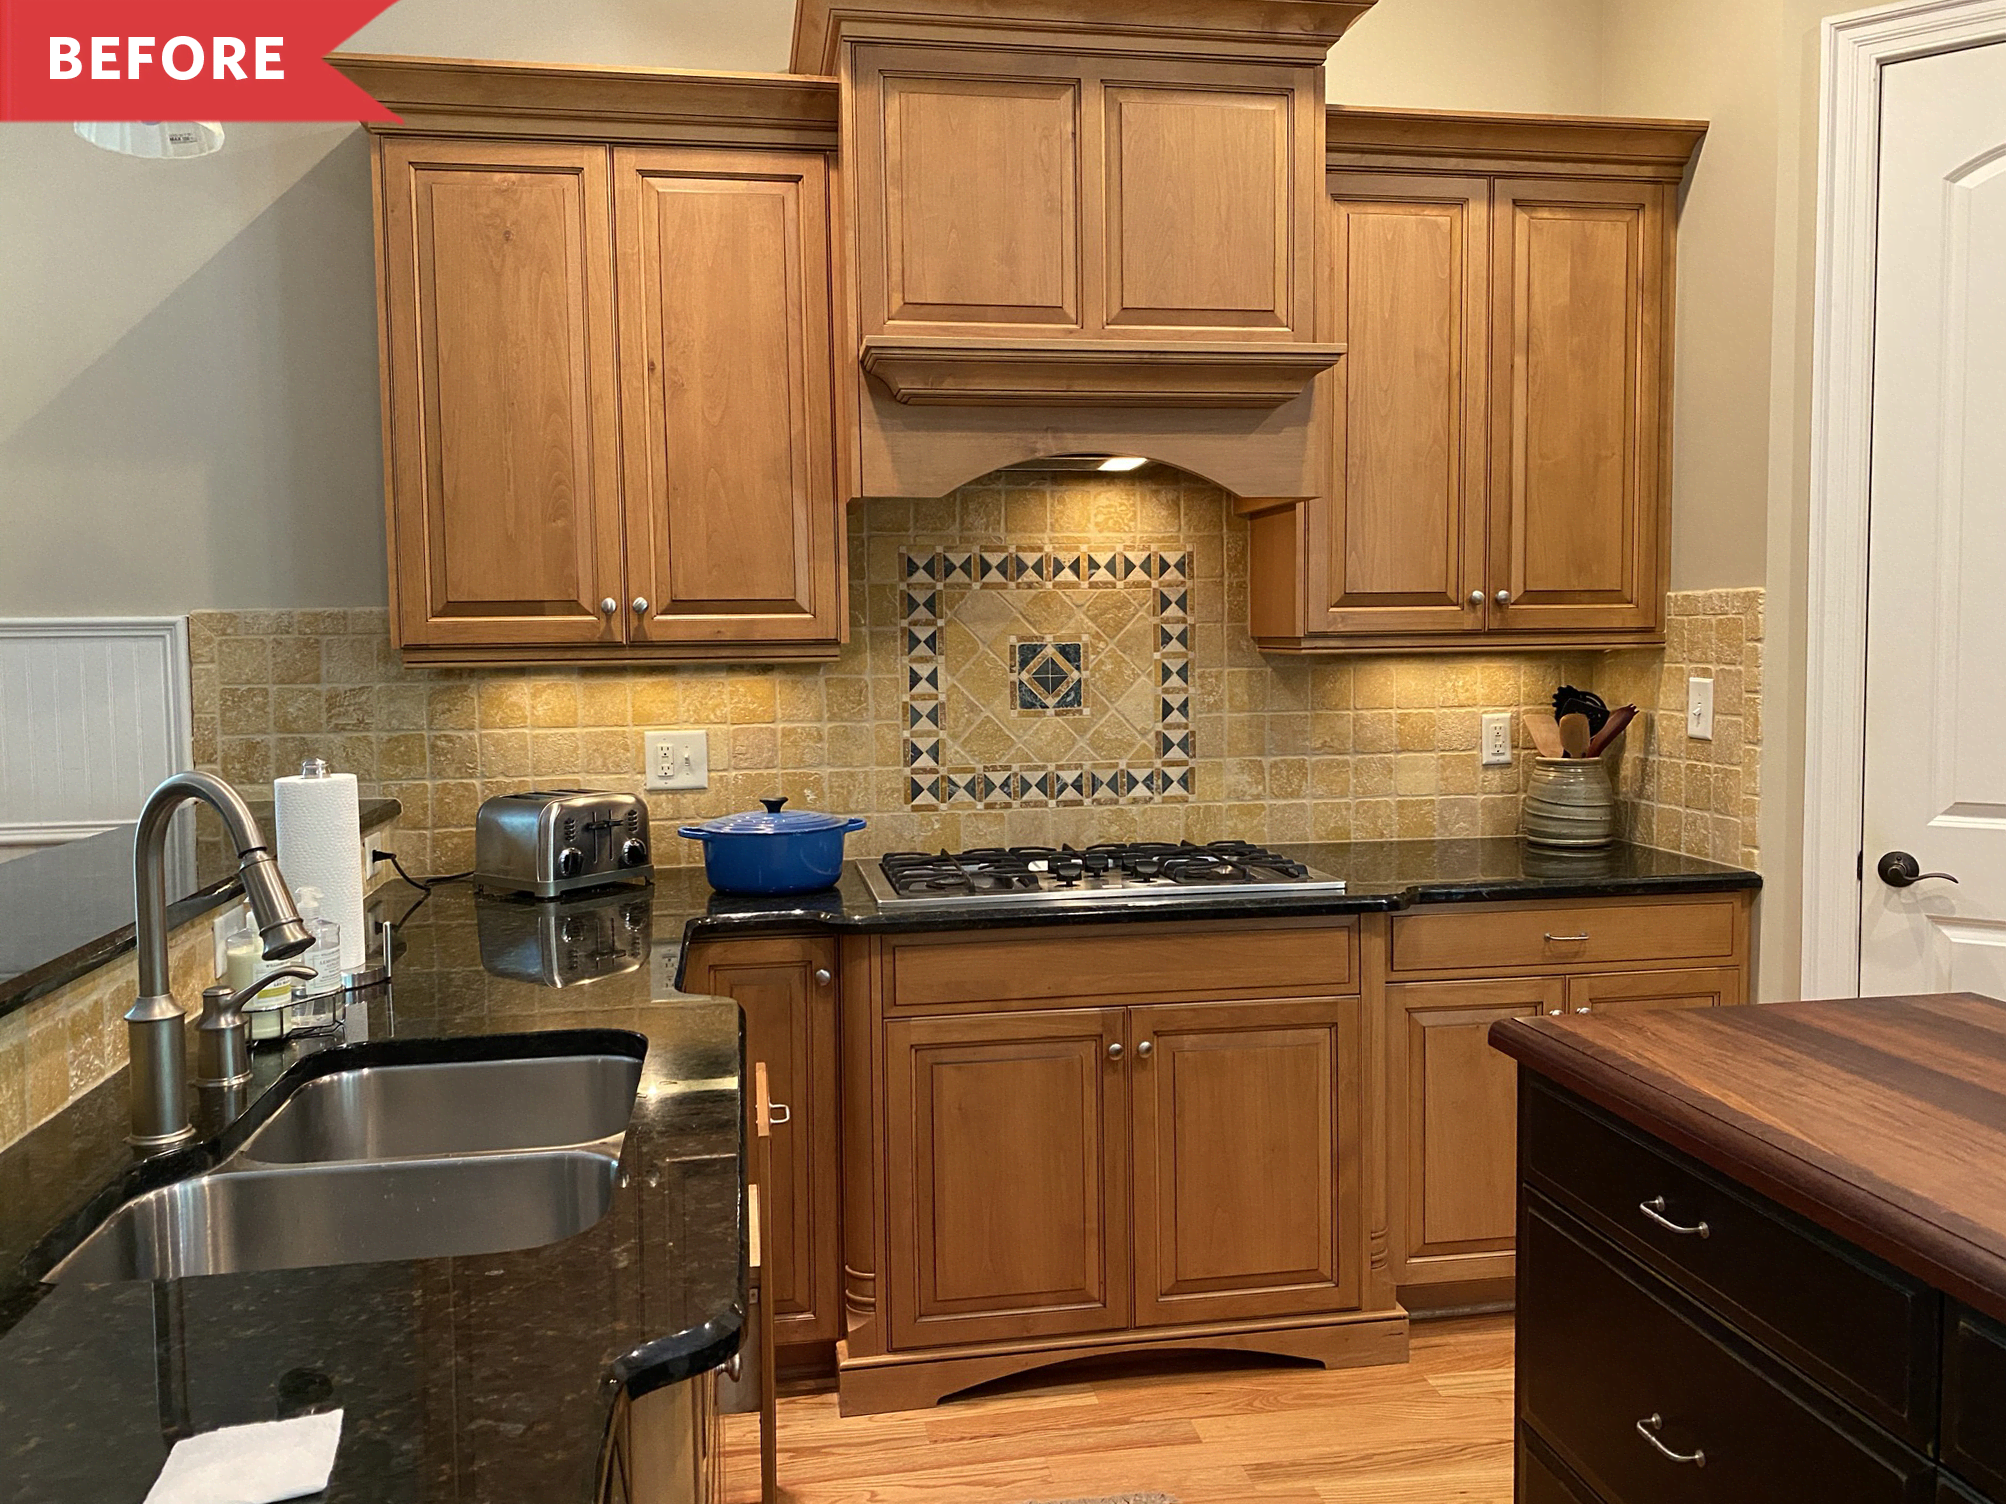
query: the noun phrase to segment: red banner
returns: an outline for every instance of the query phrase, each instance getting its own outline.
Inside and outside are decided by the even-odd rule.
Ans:
[[[137,120],[298,121],[382,121],[397,118],[322,60],[394,0],[0,0],[0,120],[125,121]]]

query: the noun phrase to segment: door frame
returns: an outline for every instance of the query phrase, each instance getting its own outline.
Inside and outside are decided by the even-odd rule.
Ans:
[[[1804,997],[1850,996],[1859,991],[1861,934],[1859,918],[1864,807],[1869,529],[1881,70],[1892,63],[2006,40],[2006,0],[1911,0],[1905,3],[1828,18],[1822,24],[1819,172],[1817,206],[1808,571],[1801,988]],[[1845,857],[1855,857],[1854,873],[1845,871]]]

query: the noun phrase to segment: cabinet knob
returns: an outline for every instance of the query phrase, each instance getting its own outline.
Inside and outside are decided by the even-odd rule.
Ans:
[[[816,968],[813,972],[813,979],[818,985],[826,986],[833,980],[831,971],[826,968]]]
[[[1578,1015],[1585,1015],[1590,1014],[1592,1010],[1590,1006],[1585,1005],[1575,1008],[1574,1012]]]
[[[1153,1053],[1153,1040],[1145,1039],[1137,1044],[1137,1055],[1141,1058],[1149,1058]]]
[[[1109,1060],[1120,1060],[1124,1052],[1122,1044],[1117,1041],[1108,1044],[1106,1053]]]
[[[651,605],[645,596],[636,596],[631,603],[631,610],[638,616],[645,616]]]
[[[1501,589],[1495,593],[1493,598],[1496,605],[1500,607],[1506,607],[1510,605],[1513,597],[1511,591],[1507,589]]]
[[[1479,608],[1484,604],[1485,595],[1482,589],[1473,589],[1468,598],[1467,604],[1472,608]]]
[[[616,598],[609,596],[602,599],[599,606],[601,613],[606,616],[611,617],[617,612],[618,604]]]

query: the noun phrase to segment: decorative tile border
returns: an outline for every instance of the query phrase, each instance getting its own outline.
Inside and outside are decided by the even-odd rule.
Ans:
[[[1190,800],[1192,793],[1190,698],[1188,554],[1136,550],[1024,552],[1006,549],[971,549],[899,554],[905,692],[902,723],[908,802],[913,809],[995,809]],[[1154,756],[1147,759],[1040,766],[944,766],[942,633],[948,589],[1148,589],[1154,636],[1151,669],[1155,682]],[[1024,714],[1079,714],[1084,710],[1085,646],[1074,641],[1012,638],[1007,645],[1013,696],[1024,694],[1027,674],[1058,650],[1078,676],[1057,694],[1033,687]]]

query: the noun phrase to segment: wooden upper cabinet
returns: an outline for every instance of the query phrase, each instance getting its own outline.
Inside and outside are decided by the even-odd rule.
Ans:
[[[1339,1071],[1352,1068],[1354,1001],[1315,1000],[1296,1002],[1141,1006],[1130,1011],[1135,1056],[1129,1072],[1133,1111],[1135,1321],[1138,1326],[1324,1313],[1357,1303],[1357,1279],[1340,1257],[1340,1154],[1357,1152],[1357,1128],[1340,1125]]]
[[[1327,118],[1329,168],[1321,266],[1329,332],[1347,353],[1317,387],[1329,434],[1328,493],[1300,506],[1246,504],[1253,528],[1252,626],[1259,645],[1272,650],[1356,650],[1645,644],[1662,639],[1668,556],[1673,187],[1705,129],[1697,123],[1435,115],[1334,108]]]
[[[625,509],[629,629],[634,642],[720,644],[835,638],[841,630],[836,538],[842,524],[835,493],[826,159],[814,153],[626,147],[613,153],[621,349],[620,410],[626,473]]]
[[[1660,471],[1661,427],[1669,428],[1663,398],[1670,190],[1659,185],[1501,179],[1494,186],[1493,214],[1495,263],[1490,583],[1510,597],[1493,624],[1509,628],[1648,630],[1662,626],[1663,485]]]
[[[1112,1009],[897,1019],[886,1024],[885,1164],[891,1342],[895,1349],[1121,1329],[1129,1322],[1127,1078],[1120,1058],[1125,1010]]]
[[[1327,273],[1337,331],[1349,354],[1329,376],[1333,428],[1332,502],[1315,511],[1309,566],[1319,631],[1473,633],[1488,621],[1485,584],[1489,293],[1489,182],[1480,178],[1409,179],[1348,175],[1333,182]]]
[[[600,606],[623,592],[612,315],[612,269],[605,152],[588,146],[411,139],[386,142],[381,160],[383,366],[394,609],[400,644],[419,647],[618,643],[622,622]]]

